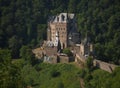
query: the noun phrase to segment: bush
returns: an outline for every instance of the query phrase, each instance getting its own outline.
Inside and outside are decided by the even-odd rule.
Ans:
[[[92,57],[88,57],[87,61],[86,62],[86,66],[90,71],[92,69],[93,65],[93,58]]]
[[[72,56],[73,55],[69,48],[65,48],[64,50],[63,48],[63,53],[67,54],[68,56]]]

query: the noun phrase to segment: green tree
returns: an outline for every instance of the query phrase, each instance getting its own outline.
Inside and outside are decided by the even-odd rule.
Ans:
[[[12,54],[12,58],[18,58],[19,56],[19,50],[21,46],[22,42],[17,36],[12,36],[9,40],[9,47],[11,50]]]
[[[46,40],[46,30],[47,28],[45,24],[38,24],[37,27],[37,42],[40,43],[40,40]]]
[[[86,62],[86,66],[90,71],[92,69],[93,65],[93,58],[92,57],[88,57]]]
[[[68,12],[72,13],[77,11],[76,10],[77,1],[71,0],[69,0],[68,7]]]
[[[37,59],[35,59],[35,57],[33,53],[32,54],[32,49],[28,46],[22,46],[20,50],[20,55],[22,59],[25,59],[23,60],[27,63],[25,64],[30,64],[35,65],[36,62],[37,64]]]
[[[23,86],[25,87],[30,86],[34,86],[39,84],[38,80],[39,76],[38,72],[36,71],[34,67],[33,67],[29,64],[28,64],[24,66],[21,72],[21,77],[22,75],[24,85]]]
[[[22,80],[20,76],[20,71],[19,67],[17,67],[11,63],[11,54],[9,50],[1,50],[0,48],[0,69],[1,67],[0,72],[0,87],[3,88],[21,88],[22,86],[22,81],[20,80]]]

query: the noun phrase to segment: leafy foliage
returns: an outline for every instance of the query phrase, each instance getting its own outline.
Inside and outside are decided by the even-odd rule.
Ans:
[[[110,73],[104,71],[99,69],[97,69],[89,73],[89,72],[86,71],[88,70],[84,70],[85,72],[84,76],[83,79],[84,77],[85,87],[88,88],[101,88],[101,87],[105,88],[109,87],[110,88],[119,88],[120,86],[119,82],[120,78],[120,76],[118,75],[120,72],[119,73],[120,69],[119,67],[117,68],[116,68],[114,72],[110,74]]]
[[[22,70],[22,77],[25,79],[23,80],[25,84],[24,86],[26,87],[27,86],[31,86],[37,88],[35,87],[39,88],[40,87],[45,88],[49,86],[49,88],[80,88],[79,79],[77,75],[77,72],[80,71],[79,69],[72,65],[68,64],[54,64],[40,63],[42,64],[38,64],[33,67],[34,66],[28,65],[24,66]],[[39,68],[40,70],[38,71],[37,69]]]
[[[35,65],[38,61],[35,57],[33,53],[32,54],[32,49],[28,46],[22,46],[20,50],[20,55],[22,59],[23,59],[26,64],[30,64]]]
[[[21,75],[23,79],[23,85],[24,87],[31,86],[35,86],[36,84],[36,87],[39,83],[38,79],[39,75],[39,73],[33,68],[35,67],[33,67],[29,64],[28,64],[24,66],[21,72]]]
[[[48,86],[52,88],[79,88],[79,80],[75,76],[77,69],[70,65],[65,65],[58,64],[60,65],[41,64],[35,67],[36,62],[32,53],[30,48],[40,44],[42,40],[46,39],[47,20],[49,16],[57,14],[61,12],[66,12],[75,13],[77,17],[77,23],[78,29],[83,38],[87,32],[92,41],[95,45],[95,53],[97,58],[111,63],[120,64],[120,5],[120,0],[0,0],[0,69],[0,88],[20,88],[25,87],[29,85],[35,87],[47,88]],[[101,88],[99,87],[108,88],[120,88],[119,83],[120,78],[119,75],[120,72],[118,67],[111,75],[105,72],[100,70],[96,70],[91,74],[86,71],[80,74],[82,78],[86,78],[86,87],[89,88]],[[11,58],[18,58],[21,57],[24,61],[16,63],[11,63]],[[70,54],[69,50],[64,50],[68,55]],[[21,68],[23,70],[20,76]],[[89,74],[86,76],[82,74]],[[25,60],[26,64],[23,64]],[[21,81],[23,81],[23,85]],[[23,46],[28,45],[30,46]]]
[[[19,71],[20,68],[11,63],[11,54],[9,50],[1,50],[0,48],[0,69],[1,67],[0,72],[0,88],[21,88],[22,86],[22,80],[20,74],[20,69]]]
[[[67,54],[68,56],[72,56],[72,53],[69,48],[65,48],[64,50],[63,48],[63,53]]]
[[[93,65],[93,58],[92,57],[88,57],[86,62],[86,66],[88,69],[92,69]]]

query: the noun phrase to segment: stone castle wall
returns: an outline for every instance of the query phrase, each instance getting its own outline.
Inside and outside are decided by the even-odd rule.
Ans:
[[[86,62],[86,58],[82,56],[81,57],[78,53],[77,55],[76,53],[75,62],[81,62],[85,63]]]
[[[68,63],[69,61],[69,57],[67,56],[59,56],[59,63]]]
[[[111,73],[111,71],[112,73],[115,68],[116,66],[117,68],[117,65],[111,64],[103,61],[97,60],[95,59],[93,62],[94,66],[99,67],[101,69]]]
[[[102,61],[95,59],[93,61],[93,65],[101,69],[110,73],[114,71],[113,70],[118,66],[113,64],[112,64]],[[77,54],[76,53],[75,62],[77,62],[79,64],[84,63],[85,65],[86,61],[86,58]]]

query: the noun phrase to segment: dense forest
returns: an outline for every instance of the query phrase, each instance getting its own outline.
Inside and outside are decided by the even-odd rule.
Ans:
[[[40,61],[37,60],[32,53],[32,48],[39,47],[42,43],[42,41],[46,39],[47,20],[49,16],[56,15],[62,12],[69,13],[75,13],[76,14],[78,30],[84,38],[86,34],[90,37],[91,41],[94,45],[95,52],[94,53],[97,59],[98,59],[119,65],[120,65],[120,5],[120,0],[0,0],[0,69],[1,67],[0,74],[0,87],[3,88],[19,88],[26,87],[28,82],[30,81],[32,83],[34,80],[34,78],[24,79],[23,79],[26,74],[22,74],[22,71],[25,71],[25,66],[27,70],[28,68],[27,67],[28,63],[34,71],[37,71],[36,66]],[[100,85],[96,85],[96,84],[101,82],[100,76],[97,76],[99,75],[99,70],[98,73],[96,72],[92,74],[96,74],[95,79],[93,76],[87,81],[91,82],[92,83],[87,85],[92,87],[93,88],[101,88]],[[117,71],[110,75],[106,75],[105,77],[109,79],[110,76],[111,83],[115,81],[117,79],[118,75]],[[14,61],[13,60],[19,59],[20,57],[20,61],[13,63]],[[64,88],[62,83],[60,81],[60,86],[63,86],[61,87],[56,87],[59,88]],[[99,79],[96,83],[95,80],[98,77],[100,78]],[[112,76],[117,78],[112,80],[112,77]],[[112,87],[116,84],[111,84]],[[38,75],[38,72],[34,73]],[[32,81],[31,81],[28,79],[32,79]],[[108,84],[110,86],[108,82],[105,86]],[[38,84],[34,84],[34,86],[36,85]],[[104,74],[104,72],[101,73]],[[78,88],[80,87],[75,87]]]
[[[58,14],[61,12],[66,12],[75,13],[77,17],[77,21],[78,29],[81,33],[82,36],[85,36],[86,34],[87,33],[91,39],[91,42],[94,44],[95,48],[95,55],[96,55],[98,59],[102,59],[102,60],[117,64],[120,64],[120,13],[120,5],[119,7],[120,1],[118,0],[97,0],[99,1],[91,0],[32,0],[24,0],[26,1],[20,0],[0,0],[0,48],[5,49],[3,48],[7,48],[11,50],[13,59],[14,58],[19,58],[20,56],[19,51],[23,44],[24,45],[29,45],[33,47],[34,47],[41,44],[42,40],[46,39],[47,20],[49,16]]]

